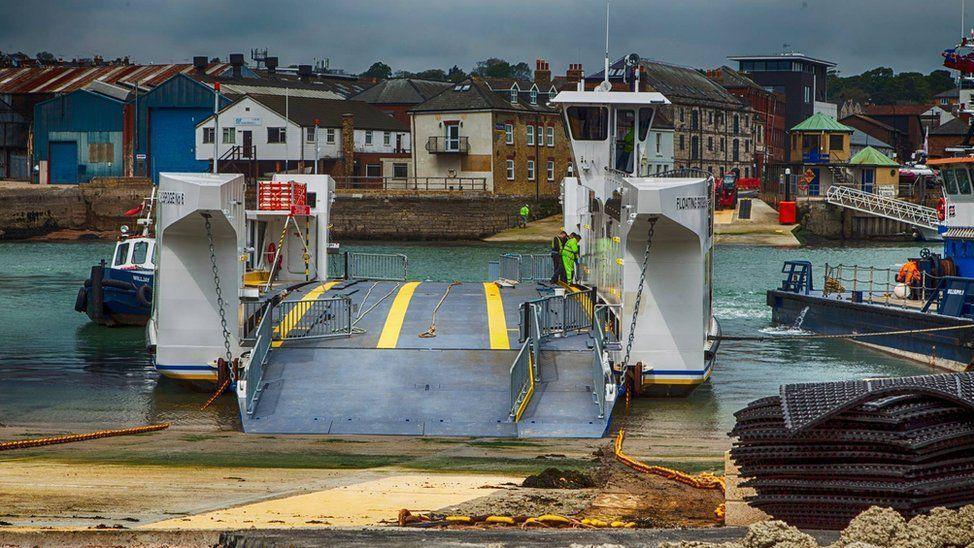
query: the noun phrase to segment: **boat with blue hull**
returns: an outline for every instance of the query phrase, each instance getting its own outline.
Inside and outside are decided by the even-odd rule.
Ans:
[[[144,214],[138,221],[143,230],[137,235],[130,234],[127,226],[122,226],[120,239],[116,243],[110,266],[105,260],[91,268],[90,276],[79,290],[75,305],[75,311],[86,313],[93,322],[108,326],[130,325],[145,326],[150,316],[155,266],[155,241],[151,228],[153,195],[138,207],[125,214],[130,215]]]

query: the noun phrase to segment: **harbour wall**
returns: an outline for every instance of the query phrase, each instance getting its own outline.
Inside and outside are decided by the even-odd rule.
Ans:
[[[799,221],[805,234],[817,238],[828,240],[876,240],[909,241],[914,239],[914,230],[910,225],[890,219],[875,216],[836,206],[823,201],[799,203],[798,208]]]
[[[534,219],[560,212],[557,197],[536,199],[532,196],[497,196],[486,193],[429,192],[384,192],[339,193],[333,205],[330,219],[332,239],[429,240],[463,240],[478,239],[501,231],[515,225],[519,208],[528,203]],[[111,237],[123,223],[134,227],[134,219],[122,216],[125,211],[136,206],[152,192],[150,179],[130,178],[100,178],[81,185],[36,185],[17,183],[0,183],[0,239],[22,239],[31,238],[72,239],[84,235]]]

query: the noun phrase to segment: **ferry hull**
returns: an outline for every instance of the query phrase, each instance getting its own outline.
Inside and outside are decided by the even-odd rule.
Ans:
[[[767,303],[772,309],[772,322],[776,325],[794,326],[801,317],[800,328],[817,333],[832,334],[896,331],[907,329],[924,329],[974,324],[970,319],[921,312],[913,310],[867,303],[856,303],[832,297],[824,297],[818,294],[800,294],[772,289],[767,294]],[[848,339],[861,345],[926,364],[933,367],[950,371],[966,371],[974,359],[974,329],[871,337],[863,339]]]

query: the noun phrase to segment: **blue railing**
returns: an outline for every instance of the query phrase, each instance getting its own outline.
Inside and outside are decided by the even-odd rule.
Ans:
[[[250,359],[245,372],[246,390],[246,411],[249,417],[255,413],[263,387],[263,379],[273,336],[272,319],[275,306],[269,304],[266,308],[256,331],[256,339],[250,354]]]

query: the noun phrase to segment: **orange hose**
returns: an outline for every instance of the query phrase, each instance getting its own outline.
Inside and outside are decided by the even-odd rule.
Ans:
[[[157,431],[169,428],[172,423],[157,424],[123,429],[105,430],[82,434],[75,434],[44,438],[38,438],[25,440],[4,442],[0,443],[0,451],[20,449],[89,440],[101,438]]]

